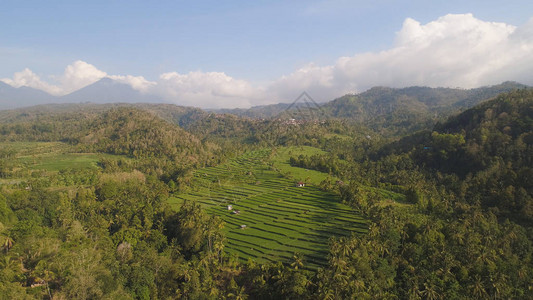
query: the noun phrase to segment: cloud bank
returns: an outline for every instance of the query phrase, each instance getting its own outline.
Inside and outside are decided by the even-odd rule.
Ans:
[[[49,76],[57,84],[51,84],[44,81],[36,74],[27,68],[20,72],[16,72],[12,78],[5,78],[0,80],[14,87],[18,87],[25,86],[42,90],[56,96],[60,96],[65,95],[94,83],[103,78],[110,78],[130,85],[135,89],[142,91],[146,91],[149,86],[153,86],[154,83],[148,81],[141,76],[131,76],[109,75],[105,72],[98,69],[94,66],[83,61],[78,60],[67,66],[61,76]]]
[[[47,83],[41,80],[39,76],[31,71],[28,67],[23,70],[15,73],[12,78],[4,78],[0,80],[14,87],[18,88],[24,86],[33,88],[45,91],[53,95],[58,95],[62,93],[61,88]]]
[[[471,14],[447,15],[424,25],[410,18],[405,20],[400,31],[396,33],[395,45],[390,49],[379,52],[360,53],[350,57],[341,57],[333,65],[324,67],[308,66],[283,77],[271,86],[280,96],[287,97],[291,92],[292,87],[316,92],[318,99],[327,100],[348,92],[360,92],[376,85],[395,87],[415,86],[448,87],[470,88],[499,83],[508,80],[512,80],[527,84],[533,84],[533,19],[523,26],[517,27],[502,23],[487,22],[477,19]]]
[[[235,79],[221,72],[202,72],[198,71],[185,74],[180,74],[176,72],[165,73],[160,76],[159,80],[153,90],[164,98],[169,99],[183,105],[207,107],[211,108],[232,107],[249,107],[258,94],[258,89],[251,86],[251,84],[244,80]]]
[[[64,95],[107,77],[129,85],[142,93],[153,94],[174,104],[213,108],[220,107],[248,107],[253,105],[291,101],[305,90],[318,101],[326,101],[350,92],[361,92],[373,86],[405,87],[414,85],[436,87],[454,87],[471,88],[511,80],[533,85],[533,18],[527,23],[519,27],[503,23],[489,22],[477,19],[471,14],[449,14],[426,24],[407,18],[396,34],[393,47],[379,52],[360,53],[347,57],[339,57],[333,65],[319,66],[311,62],[305,66],[262,86],[255,85],[243,79],[236,79],[222,72],[207,72],[197,71],[184,74],[173,72],[161,74],[157,80],[150,81],[141,76],[123,75],[111,75],[84,61],[77,61],[66,67],[63,75],[52,78],[57,84],[47,83],[29,69],[15,73],[12,78],[0,79],[14,87],[27,86],[43,90],[55,95]]]

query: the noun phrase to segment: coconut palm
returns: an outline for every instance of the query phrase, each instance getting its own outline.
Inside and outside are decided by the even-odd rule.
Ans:
[[[471,290],[474,297],[478,299],[482,299],[487,297],[487,293],[484,286],[483,282],[480,276],[476,276],[474,283],[471,286]]]
[[[14,244],[14,240],[12,238],[5,236],[7,237],[3,237],[2,247],[6,252],[6,253],[12,248]]]
[[[297,270],[303,267],[304,266],[303,261],[303,256],[301,253],[297,252],[293,254],[293,261],[290,265],[296,270]]]

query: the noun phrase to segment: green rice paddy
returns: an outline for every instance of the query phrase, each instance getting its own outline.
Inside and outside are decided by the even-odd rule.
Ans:
[[[292,155],[299,155],[298,151],[312,152],[321,150],[309,147],[290,147],[278,149],[273,153],[268,149],[248,153],[227,163],[214,167],[201,169],[195,172],[194,190],[187,193],[176,194],[168,201],[177,207],[186,200],[201,203],[209,213],[220,216],[225,222],[226,250],[229,254],[236,254],[243,262],[250,258],[260,262],[289,262],[296,251],[303,254],[305,267],[314,269],[327,263],[328,249],[328,240],[333,236],[346,236],[367,232],[367,222],[348,206],[341,203],[339,198],[334,194],[320,190],[316,185],[328,175],[323,173],[288,166],[289,151]],[[298,188],[295,184],[301,178],[307,178],[307,186]],[[287,172],[294,175],[290,178],[281,175],[279,170],[287,176]]]
[[[58,142],[5,142],[0,144],[0,153],[8,157],[13,165],[20,168],[35,170],[44,170],[54,172],[69,169],[86,169],[97,168],[97,163],[101,157],[116,158],[117,156],[108,154],[86,153],[75,153],[71,146],[67,144]]]

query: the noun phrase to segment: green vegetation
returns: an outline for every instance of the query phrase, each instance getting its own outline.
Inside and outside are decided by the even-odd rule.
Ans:
[[[474,95],[447,89],[412,88],[399,90],[380,88],[368,91],[366,100],[349,95],[324,107],[352,118],[318,121],[254,120],[165,105],[56,105],[0,112],[0,299],[533,299],[533,91],[525,89],[508,92],[447,119],[430,117],[428,113],[450,113],[512,84],[506,84]],[[393,112],[380,111],[385,103],[397,109]]]
[[[307,267],[314,268],[325,265],[328,251],[328,238],[335,236],[348,236],[366,231],[367,223],[348,206],[341,203],[337,195],[320,190],[317,186],[328,174],[292,167],[286,163],[291,152],[322,153],[320,149],[309,147],[291,147],[289,148],[268,149],[251,152],[218,166],[200,169],[194,173],[194,179],[191,183],[191,192],[175,194],[170,201],[175,205],[180,205],[185,201],[192,201],[202,204],[208,213],[219,216],[226,224],[224,231],[227,239],[225,250],[230,254],[237,254],[243,263],[250,259],[260,263],[281,261],[289,262],[295,253],[301,253]],[[296,182],[306,182],[305,187],[297,187]],[[282,177],[280,173],[273,171],[272,167],[277,170],[289,177]]]
[[[328,178],[328,173],[326,173],[310,169],[295,167],[290,164],[290,157],[297,155],[309,156],[316,155],[325,154],[326,152],[320,149],[308,146],[295,146],[291,147],[284,147],[276,149],[272,159],[272,167],[286,176],[295,179],[295,180],[318,185]],[[329,180],[336,180],[336,178],[329,178]]]
[[[52,142],[5,142],[0,147],[0,153],[4,153],[9,156],[15,168],[28,168],[34,170],[59,171],[71,169],[79,170],[80,169],[97,168],[98,161],[103,157],[113,159],[113,155],[98,153],[73,153],[74,149],[71,146],[64,143]],[[13,153],[11,155],[7,153]]]

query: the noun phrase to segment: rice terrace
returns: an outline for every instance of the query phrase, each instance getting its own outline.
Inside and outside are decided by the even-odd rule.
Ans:
[[[259,262],[289,262],[295,253],[303,254],[304,268],[314,269],[325,264],[328,254],[328,239],[332,236],[346,236],[366,232],[368,226],[365,220],[350,207],[341,203],[338,196],[320,189],[317,184],[326,178],[329,174],[288,166],[288,153],[292,151],[309,154],[321,150],[310,147],[284,147],[275,151],[270,148],[247,153],[227,163],[214,167],[210,167],[198,170],[194,173],[194,190],[187,193],[176,194],[170,200],[171,204],[178,206],[185,201],[195,201],[202,204],[208,213],[220,216],[225,222],[226,243],[225,248],[227,253],[237,255],[242,262],[251,258]]]

